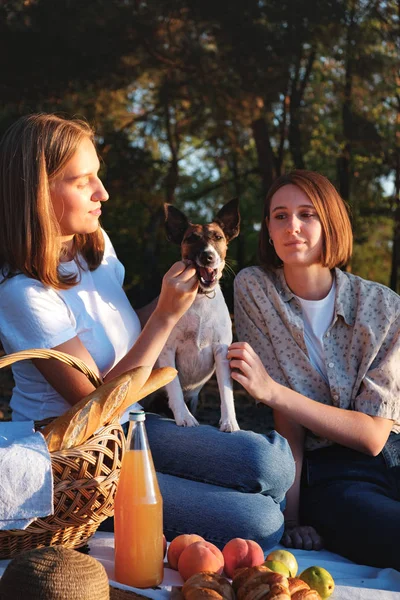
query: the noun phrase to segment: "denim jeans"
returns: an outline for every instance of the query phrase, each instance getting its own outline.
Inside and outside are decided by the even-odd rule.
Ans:
[[[400,570],[400,434],[391,434],[383,450],[378,456],[374,457],[337,445],[307,453],[303,464],[301,502],[301,519],[304,524],[313,525],[324,538],[326,548],[342,555],[358,563],[379,567],[390,567]]]
[[[164,532],[168,541],[182,533],[196,533],[221,548],[233,537],[256,540],[265,552],[280,541],[283,531],[283,517],[282,512],[286,492],[293,483],[295,469],[291,450],[286,440],[274,431],[267,436],[248,431],[225,433],[206,425],[190,428],[178,427],[174,421],[155,414],[147,414],[145,423],[163,501],[164,511]]]

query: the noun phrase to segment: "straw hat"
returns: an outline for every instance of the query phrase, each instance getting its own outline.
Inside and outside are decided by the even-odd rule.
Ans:
[[[61,546],[52,546],[23,552],[12,560],[7,567],[0,581],[0,600],[109,600],[109,584],[107,574],[101,563],[92,557]]]

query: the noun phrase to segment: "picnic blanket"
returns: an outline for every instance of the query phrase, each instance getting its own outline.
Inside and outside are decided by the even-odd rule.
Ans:
[[[325,568],[331,573],[335,580],[336,587],[333,595],[331,596],[332,600],[400,600],[400,572],[393,569],[380,569],[356,564],[336,554],[324,550],[318,551],[291,550],[296,557],[299,565],[299,572],[312,565],[317,565]],[[89,543],[91,555],[99,560],[103,565],[113,586],[125,590],[134,591],[155,600],[168,600],[172,587],[182,585],[182,579],[176,571],[166,568],[161,589],[157,590],[140,590],[117,583],[114,579],[114,534],[98,531]],[[284,548],[281,546],[277,546],[273,549]]]

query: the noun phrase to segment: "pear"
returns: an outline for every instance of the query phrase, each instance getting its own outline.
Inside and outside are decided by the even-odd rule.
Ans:
[[[298,569],[298,564],[296,559],[294,555],[290,552],[286,550],[275,550],[268,554],[266,558],[267,561],[270,560],[278,561],[284,564],[289,569],[290,577],[296,577]]]
[[[299,576],[299,578],[310,586],[310,588],[316,591],[320,594],[322,600],[325,600],[331,596],[333,592],[335,587],[333,578],[329,572],[325,569],[321,567],[317,566],[311,566],[304,570]]]
[[[285,577],[290,577],[290,571],[288,567],[283,563],[277,560],[265,560],[263,564],[273,571],[280,574],[287,576]]]

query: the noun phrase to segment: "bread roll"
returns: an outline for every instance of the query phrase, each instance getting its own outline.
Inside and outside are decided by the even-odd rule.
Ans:
[[[185,599],[186,600],[235,600],[234,590],[229,582],[224,576],[210,572],[201,572],[193,575],[186,581],[182,588],[182,593]]]
[[[70,408],[69,410],[46,426],[42,431],[50,451],[64,450],[84,443],[94,432],[114,419],[122,415],[127,408],[147,395],[172,380],[176,375],[176,370],[168,367],[157,369],[151,372],[151,367],[139,366],[121,375],[102,385]]]

